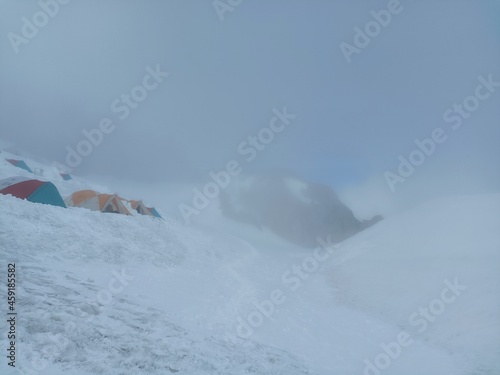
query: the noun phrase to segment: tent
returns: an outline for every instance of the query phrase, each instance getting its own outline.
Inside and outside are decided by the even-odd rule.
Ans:
[[[66,173],[60,173],[61,176],[65,181],[72,180],[72,176],[70,174]]]
[[[160,214],[158,212],[154,207],[151,207],[149,208],[154,217],[162,218]]]
[[[161,218],[161,215],[157,212],[155,208],[151,207],[146,207],[143,203],[142,201],[130,200],[131,207],[135,210],[140,214],[145,215]]]
[[[9,194],[21,199],[25,199],[31,202],[47,204],[63,207],[67,207],[64,202],[55,185],[50,182],[42,181],[20,177],[12,177],[6,179],[0,180],[0,193],[5,195]]]
[[[21,168],[29,172],[33,173],[33,172],[23,160],[10,159],[6,159],[8,162],[15,166],[19,168]]]
[[[124,214],[127,215],[131,215],[127,208],[123,204],[118,196],[114,194],[101,194],[91,190],[84,190],[75,192],[65,199],[66,206],[81,207],[86,208],[91,210],[104,212]]]

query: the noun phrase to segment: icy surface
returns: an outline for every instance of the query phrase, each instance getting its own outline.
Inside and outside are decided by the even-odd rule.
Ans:
[[[1,374],[73,374],[315,374],[343,375],[364,374],[366,360],[371,361],[383,352],[381,346],[394,341],[402,330],[410,334],[413,340],[380,374],[407,375],[487,375],[500,373],[500,271],[500,195],[466,196],[442,199],[390,217],[340,244],[294,291],[282,276],[315,252],[293,246],[264,229],[237,223],[222,217],[214,203],[190,227],[172,219],[163,208],[173,203],[165,201],[155,202],[166,221],[144,216],[129,217],[74,208],[67,209],[32,203],[0,194],[0,265],[3,276],[7,263],[16,262],[18,277],[18,354],[16,370],[9,370],[5,356],[0,357]],[[457,281],[467,288],[421,332],[409,319],[410,315],[440,297],[446,281]],[[240,337],[238,328],[276,288],[287,298],[246,337]],[[45,166],[45,177],[54,181],[64,195],[84,187],[107,189],[78,178],[67,182],[57,178],[57,171]],[[23,171],[1,162],[0,176],[25,175]],[[3,352],[8,343],[3,331],[0,344]],[[115,275],[127,275],[122,284]],[[5,316],[6,303],[1,304],[1,314]]]

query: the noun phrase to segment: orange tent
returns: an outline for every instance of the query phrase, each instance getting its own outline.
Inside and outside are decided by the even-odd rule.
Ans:
[[[116,194],[100,194],[92,190],[83,190],[75,192],[65,199],[65,202],[68,207],[72,206],[75,207],[81,207],[96,211],[125,214],[126,215],[131,215],[127,208],[123,204],[120,199]]]
[[[154,207],[146,207],[142,201],[133,200],[129,200],[131,201],[127,201],[132,205],[130,206],[140,214],[145,215],[162,218],[161,217],[159,213],[158,213]]]

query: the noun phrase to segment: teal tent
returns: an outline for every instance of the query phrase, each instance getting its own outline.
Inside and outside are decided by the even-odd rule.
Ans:
[[[150,207],[149,209],[151,213],[152,213],[154,217],[162,218],[161,216],[154,207]]]
[[[8,162],[15,166],[19,168],[21,168],[31,173],[33,173],[33,172],[23,160],[10,159],[6,159]]]
[[[66,173],[60,173],[61,176],[65,181],[72,180],[72,176],[70,174]]]
[[[0,194],[11,195],[21,199],[25,199],[31,202],[46,204],[63,207],[66,207],[65,203],[54,184],[50,182],[24,178],[25,177],[12,177],[0,181]]]

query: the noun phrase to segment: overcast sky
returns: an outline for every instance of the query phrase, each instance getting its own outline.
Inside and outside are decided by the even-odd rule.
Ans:
[[[81,130],[97,128],[102,118],[110,118],[117,127],[73,172],[80,175],[103,175],[146,182],[203,181],[210,171],[221,169],[230,159],[246,162],[236,149],[241,142],[270,124],[273,108],[286,109],[297,116],[251,163],[244,164],[244,172],[284,169],[310,180],[328,183],[336,187],[354,186],[375,180],[384,181],[384,171],[396,171],[400,154],[407,156],[415,149],[414,138],[427,138],[437,126],[445,129],[450,138],[415,172],[415,181],[425,179],[429,185],[452,183],[459,189],[468,180],[473,191],[499,190],[500,132],[500,89],[484,100],[456,132],[443,119],[444,111],[474,93],[480,75],[500,81],[500,6],[498,1],[401,1],[402,11],[348,63],[339,46],[343,42],[353,44],[356,26],[362,28],[373,18],[369,11],[386,9],[389,1],[246,0],[220,18],[211,1],[135,0],[73,0],[61,8],[16,54],[8,33],[22,36],[23,16],[30,20],[41,8],[35,0],[0,0],[0,138],[42,157],[64,163],[68,145],[74,148],[84,138]],[[142,82],[147,67],[157,67],[170,74],[123,121],[111,109],[112,102]]]

